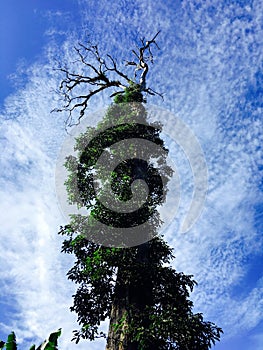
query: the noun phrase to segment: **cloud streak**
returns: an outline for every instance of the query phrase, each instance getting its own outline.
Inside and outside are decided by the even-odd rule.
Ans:
[[[260,47],[262,43],[262,1],[247,1],[245,5],[237,4],[233,5],[218,1],[205,3],[191,1],[156,3],[136,0],[131,7],[126,1],[109,2],[81,1],[82,15],[79,27],[87,26],[95,39],[101,42],[102,51],[112,53],[119,58],[129,58],[130,51],[140,34],[150,36],[161,28],[160,43],[161,51],[156,53],[156,61],[149,74],[149,84],[161,92],[166,91],[165,104],[149,97],[149,103],[156,103],[170,110],[187,123],[200,141],[205,154],[209,172],[209,187],[205,209],[199,221],[186,235],[176,234],[178,224],[176,220],[167,232],[166,237],[175,248],[175,265],[178,270],[194,275],[199,284],[193,295],[196,309],[224,328],[226,341],[237,334],[243,334],[259,325],[262,320],[262,279],[258,278],[244,290],[250,267],[250,260],[254,258],[262,259],[262,241],[259,224],[259,206],[263,204],[260,186],[262,159],[262,96],[259,89],[261,64]],[[59,327],[64,329],[60,348],[71,349],[75,346],[70,343],[71,331],[76,328],[75,317],[68,310],[75,287],[66,281],[65,273],[72,264],[72,259],[59,254],[61,240],[56,234],[59,226],[65,222],[57,207],[54,184],[54,170],[60,146],[65,136],[64,125],[65,115],[56,115],[48,113],[57,103],[57,97],[53,90],[58,87],[59,77],[51,69],[53,52],[68,65],[72,65],[72,47],[79,34],[74,34],[60,47],[53,44],[46,48],[46,62],[33,65],[26,70],[29,78],[24,88],[8,98],[1,120],[1,172],[0,183],[2,223],[1,228],[1,296],[17,310],[10,320],[0,319],[5,332],[14,329],[23,344],[42,341],[48,334]],[[184,185],[183,194],[187,195],[182,203],[181,212],[187,206],[191,191],[191,176],[186,174],[185,161],[171,144],[173,155]],[[102,342],[89,346],[94,350],[102,348]],[[101,97],[96,105],[101,105],[108,100]],[[86,347],[84,342],[77,345],[79,349]],[[261,334],[255,339],[260,345]]]

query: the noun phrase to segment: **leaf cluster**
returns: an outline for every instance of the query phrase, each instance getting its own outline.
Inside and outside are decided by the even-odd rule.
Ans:
[[[70,310],[78,313],[78,321],[81,326],[80,330],[75,330],[73,339],[77,342],[82,338],[92,340],[98,337],[106,337],[105,333],[101,332],[99,328],[100,323],[111,316],[112,304],[116,298],[122,298],[124,289],[129,291],[129,300],[123,298],[123,304],[128,313],[127,332],[131,341],[136,341],[140,349],[149,350],[153,348],[163,349],[198,350],[208,350],[220,337],[221,329],[211,322],[205,322],[201,313],[194,314],[192,310],[194,304],[188,298],[196,283],[191,276],[176,272],[169,264],[173,258],[172,250],[159,236],[147,243],[147,257],[141,250],[141,246],[126,249],[118,248],[110,248],[97,245],[74,233],[69,227],[61,230],[61,234],[69,236],[63,243],[62,252],[74,254],[77,260],[72,268],[68,273],[68,278],[80,285],[74,296],[74,303]],[[142,300],[140,309],[140,299],[137,294],[146,291],[147,304]],[[116,331],[123,326],[116,323]],[[141,258],[137,259],[140,253]]]
[[[31,346],[29,350],[58,350],[58,338],[61,334],[61,329],[58,329],[57,331],[50,334],[48,339],[46,340],[37,347],[34,345]],[[11,332],[8,336],[7,342],[1,341],[0,342],[0,350],[17,350],[17,346],[16,337],[14,332]]]
[[[115,61],[109,56],[112,66],[107,65],[100,55],[96,46],[82,47],[84,51],[95,56],[100,69],[89,64],[84,56],[78,51],[82,62],[95,73],[95,77],[88,75],[82,82],[83,76],[70,75],[65,69],[66,78],[61,87],[66,89],[66,94],[80,84],[89,84],[97,86],[99,90],[93,90],[87,95],[79,96],[80,102],[69,96],[67,107],[71,111],[80,108],[80,119],[85,112],[89,98],[106,87],[119,86],[115,80],[105,81],[108,70],[127,81],[122,91],[118,91],[112,95],[115,103],[109,107],[104,118],[95,129],[91,127],[76,140],[77,157],[69,157],[65,163],[70,175],[66,184],[69,195],[69,201],[87,209],[90,214],[89,219],[81,215],[72,215],[70,223],[59,230],[65,238],[62,247],[62,252],[74,255],[76,259],[74,265],[68,272],[68,278],[77,284],[78,288],[74,296],[71,310],[77,313],[80,329],[74,331],[73,339],[77,344],[81,338],[93,340],[99,337],[108,337],[100,328],[101,323],[108,318],[114,321],[112,327],[118,349],[121,333],[123,340],[123,348],[133,345],[135,349],[148,350],[153,349],[166,350],[208,350],[220,337],[222,330],[213,323],[204,321],[202,314],[193,312],[193,304],[189,297],[196,283],[191,276],[176,271],[171,265],[173,257],[172,250],[163,239],[157,235],[160,222],[156,206],[164,202],[167,191],[166,185],[173,172],[166,162],[167,151],[160,137],[161,128],[156,125],[146,125],[147,114],[143,105],[144,99],[141,92],[156,93],[146,86],[146,77],[148,70],[148,61],[152,61],[151,45],[155,43],[158,32],[151,41],[143,41],[138,53],[133,50],[136,60],[127,62],[128,65],[136,67],[135,71],[141,71],[139,83],[122,74],[118,69]],[[129,218],[120,216],[114,217],[113,211],[108,211],[97,200],[97,196],[94,186],[94,174],[102,169],[94,167],[103,151],[108,153],[109,163],[116,154],[121,160],[123,149],[110,151],[110,145],[124,139],[139,138],[145,139],[159,146],[165,152],[160,156],[156,156],[151,166],[140,161],[136,154],[136,148],[132,149],[134,156],[130,160],[121,162],[111,173],[111,188],[123,202],[128,201],[131,196],[131,185],[134,179],[144,179],[150,188],[148,205],[151,209],[151,218],[147,217],[147,211],[136,212],[136,217],[149,219],[150,223],[149,229],[155,232],[154,238],[143,244],[126,249],[95,244],[92,235],[104,234],[96,231],[95,219],[104,220],[113,228],[130,226]],[[158,177],[155,168],[162,176],[163,188],[158,187]]]

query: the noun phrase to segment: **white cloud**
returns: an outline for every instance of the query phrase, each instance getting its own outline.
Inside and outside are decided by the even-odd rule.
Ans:
[[[73,347],[70,341],[73,328],[77,328],[76,321],[76,316],[69,312],[69,307],[72,303],[71,296],[74,291],[74,286],[66,280],[66,273],[72,263],[72,259],[61,254],[60,249],[61,240],[57,236],[58,227],[65,222],[58,208],[55,193],[54,173],[58,147],[65,133],[63,129],[63,122],[49,112],[54,101],[50,92],[52,80],[48,74],[38,69],[42,66],[37,66],[30,69],[31,79],[26,88],[8,100],[3,120],[8,116],[10,108],[15,119],[2,121],[1,130],[2,139],[0,192],[1,196],[0,212],[2,217],[1,232],[1,291],[2,297],[12,302],[12,307],[16,310],[10,319],[1,320],[7,324],[4,328],[6,332],[15,330],[19,342],[31,343],[31,339],[37,343],[41,342],[51,332],[61,327],[63,331],[61,346],[66,349]]]
[[[197,225],[185,235],[178,235],[170,228],[167,237],[175,248],[175,266],[186,273],[193,274],[199,285],[193,295],[197,311],[203,312],[208,319],[220,323],[228,337],[255,327],[262,321],[262,287],[260,283],[250,286],[241,296],[232,294],[233,287],[245,282],[249,257],[259,253],[262,246],[255,220],[256,211],[252,208],[261,201],[258,185],[260,178],[257,168],[261,160],[262,131],[261,110],[250,105],[246,94],[255,82],[255,76],[260,66],[260,53],[258,48],[261,43],[262,1],[254,1],[252,6],[225,5],[219,1],[202,3],[197,10],[193,1],[184,1],[179,5],[137,1],[129,8],[125,2],[107,2],[88,1],[83,3],[86,10],[80,23],[87,25],[102,42],[102,52],[112,52],[121,59],[133,46],[134,38],[144,34],[151,35],[161,27],[162,32],[159,38],[160,52],[156,52],[155,64],[150,71],[149,82],[157,91],[167,91],[164,106],[188,123],[199,139],[204,149],[209,170],[209,188],[206,207]],[[74,347],[69,341],[75,318],[68,309],[75,286],[66,280],[65,274],[72,262],[70,258],[60,254],[60,240],[56,234],[59,225],[63,223],[63,219],[57,208],[54,189],[54,173],[56,156],[65,134],[63,126],[64,115],[49,114],[49,110],[56,106],[56,95],[51,91],[58,86],[58,79],[47,65],[36,64],[27,70],[30,78],[24,89],[8,99],[3,114],[1,137],[1,176],[0,180],[1,206],[1,294],[6,295],[11,294],[18,312],[10,324],[21,341],[37,337],[36,342],[40,342],[52,331],[59,327],[63,328],[61,348],[70,349]],[[71,66],[73,40],[77,35],[73,34],[62,47],[50,47],[46,50],[50,59],[56,50],[60,50],[58,56]],[[94,350],[102,347],[100,342],[89,347]],[[87,345],[83,342],[77,347],[85,349]],[[262,340],[259,334],[256,339],[259,345]],[[156,101],[149,98],[149,102],[162,104]],[[102,97],[96,106],[102,104]]]

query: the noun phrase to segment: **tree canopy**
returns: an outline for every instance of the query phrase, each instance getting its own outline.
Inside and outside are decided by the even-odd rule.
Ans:
[[[123,89],[112,94],[114,101],[96,128],[89,128],[76,139],[77,156],[67,157],[66,164],[69,174],[66,184],[70,202],[86,208],[90,215],[72,214],[69,224],[61,228],[59,233],[65,237],[62,247],[63,253],[74,254],[76,260],[67,277],[78,285],[71,311],[77,312],[80,329],[74,331],[73,340],[77,342],[82,338],[92,340],[102,336],[108,339],[106,349],[111,350],[154,349],[207,350],[220,339],[221,329],[211,322],[204,321],[202,313],[193,313],[193,302],[188,298],[196,283],[191,276],[175,270],[172,266],[173,255],[172,250],[158,233],[161,222],[157,207],[165,201],[168,181],[172,174],[172,170],[166,163],[167,150],[160,136],[161,130],[160,124],[150,125],[147,121],[144,93],[158,94],[147,86],[146,81],[148,63],[152,61],[152,45],[157,47],[156,38],[159,32],[152,39],[146,42],[143,38],[137,52],[133,50],[135,61],[127,61],[127,65],[136,67],[133,79],[120,71],[111,55],[107,55],[111,66],[102,58],[96,45],[81,46],[76,50],[84,66],[88,69],[89,73],[83,74],[70,73],[67,69],[60,68],[66,75],[60,86],[66,101],[64,108],[69,112],[69,120],[71,124],[73,111],[79,110],[79,119],[83,117],[91,97],[107,88],[117,87]],[[131,188],[135,180],[143,180],[149,186],[146,204],[128,213],[122,213],[117,204],[114,211],[107,208],[102,202],[105,192],[104,186],[100,190],[100,200],[94,188],[94,173],[101,173],[101,166],[96,168],[96,162],[104,149],[109,159],[117,155],[121,160],[125,149],[122,147],[114,151],[110,151],[110,145],[128,138],[133,156],[120,162],[113,170],[105,183],[110,185],[113,192],[121,202],[129,202],[133,193]],[[132,139],[145,139],[157,145],[163,151],[155,157],[142,158]],[[134,229],[147,221],[147,230],[138,231],[140,235],[145,235],[142,244],[127,244],[125,229],[129,228]],[[95,87],[86,94],[73,96],[74,88],[80,84],[84,87]],[[88,62],[81,50],[96,57],[97,67]],[[108,334],[101,330],[100,324],[107,319],[111,319]],[[108,230],[96,225],[96,221],[103,222]],[[115,73],[116,79],[109,79],[107,73]],[[124,228],[118,237],[118,228]],[[138,70],[141,74],[138,80]]]

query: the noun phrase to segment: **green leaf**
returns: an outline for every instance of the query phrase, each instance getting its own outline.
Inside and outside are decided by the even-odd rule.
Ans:
[[[17,350],[16,337],[14,332],[13,332],[9,334],[8,337],[7,343],[5,344],[6,348],[6,350]]]
[[[38,350],[58,350],[58,338],[61,334],[61,328],[59,328],[58,331],[51,333],[48,340],[44,341],[37,349]]]

